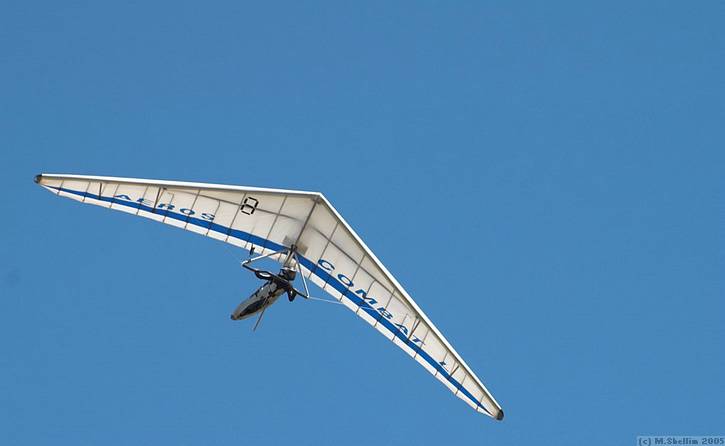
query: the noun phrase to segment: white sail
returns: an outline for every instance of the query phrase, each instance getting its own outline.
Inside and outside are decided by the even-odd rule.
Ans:
[[[478,378],[408,294],[321,193],[199,183],[93,176],[43,174],[36,176],[36,182],[53,193],[87,203],[135,214],[217,239],[262,254],[281,251],[295,244],[300,265],[306,277],[358,315],[413,358],[458,396],[477,411],[500,420],[504,417],[502,409]]]

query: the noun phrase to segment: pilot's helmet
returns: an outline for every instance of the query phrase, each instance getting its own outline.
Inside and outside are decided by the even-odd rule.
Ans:
[[[292,268],[287,267],[283,267],[280,273],[280,276],[287,280],[291,281],[295,279],[296,275],[296,271]]]

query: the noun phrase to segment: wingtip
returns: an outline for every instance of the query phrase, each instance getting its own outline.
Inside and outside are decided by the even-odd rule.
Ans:
[[[503,410],[499,410],[498,414],[496,416],[496,420],[500,421],[503,420],[504,416],[504,414]]]

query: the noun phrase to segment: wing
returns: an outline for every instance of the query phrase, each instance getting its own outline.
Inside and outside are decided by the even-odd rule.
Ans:
[[[320,196],[297,244],[302,254],[300,262],[310,280],[341,302],[417,361],[455,394],[476,410],[500,420],[504,417],[502,409],[478,378],[403,288],[334,208],[324,196]]]
[[[300,233],[313,205],[319,194],[312,192],[292,191],[196,183],[94,176],[42,174],[35,177],[36,182],[53,193],[82,202],[133,214],[207,236],[249,250],[253,245],[258,253],[269,253],[290,245]]]
[[[502,409],[478,378],[392,275],[387,270],[323,195],[319,193],[209,184],[92,176],[42,174],[35,177],[37,183],[54,193],[87,203],[135,214],[217,239],[249,250],[253,245],[259,254],[279,251],[296,244],[300,264],[306,277],[342,303],[408,354],[475,410],[500,420],[504,417]]]

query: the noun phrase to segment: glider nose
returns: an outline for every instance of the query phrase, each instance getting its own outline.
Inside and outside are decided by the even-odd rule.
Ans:
[[[40,174],[38,174],[34,176],[34,182],[37,184],[39,184],[42,178],[42,175]]]
[[[496,420],[500,421],[503,420],[504,416],[504,414],[503,410],[499,410],[498,414],[496,416]]]

